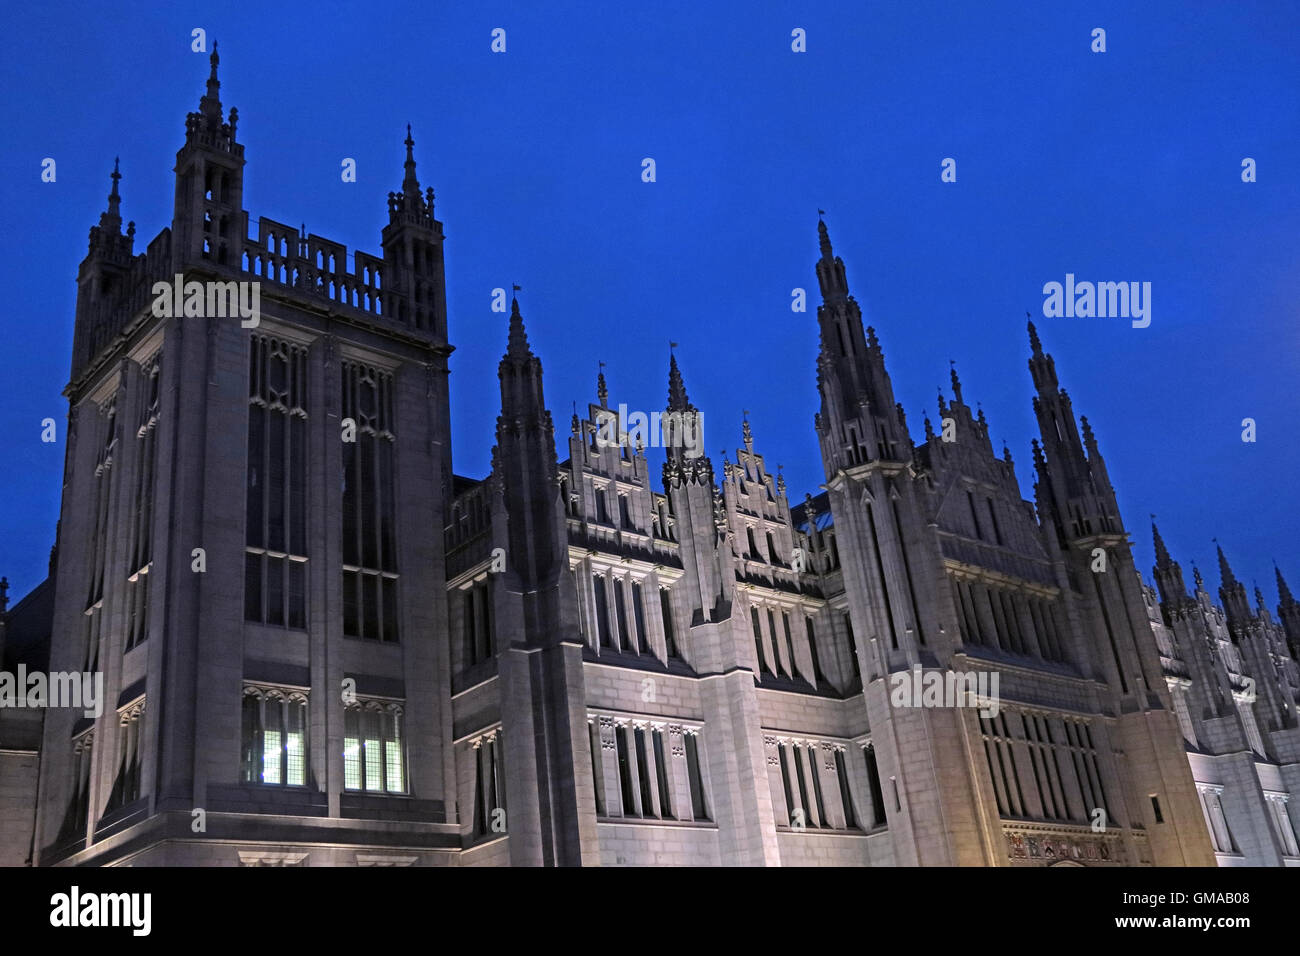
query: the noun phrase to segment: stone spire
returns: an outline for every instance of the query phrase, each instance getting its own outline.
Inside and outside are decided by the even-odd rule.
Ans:
[[[670,355],[668,403],[667,407],[668,411],[683,411],[694,410],[694,406],[690,402],[681,373],[674,355]]]
[[[111,175],[112,184],[106,211],[101,214],[99,225],[101,230],[119,234],[121,229],[119,182],[122,177],[119,171],[119,158],[115,157],[114,169]]]
[[[1284,606],[1296,603],[1287,583],[1283,577],[1279,567],[1275,564],[1275,575],[1279,598],[1280,603]]]
[[[413,153],[414,141],[412,137],[411,125],[407,123],[407,134],[404,144],[406,148],[406,154],[404,166],[403,192],[408,195],[413,194],[418,197],[420,190],[418,179],[416,173],[416,163]]]
[[[1177,562],[1173,561],[1152,515],[1151,525],[1156,559],[1153,575],[1163,603],[1167,605],[1167,611],[1171,617],[1177,613],[1179,608],[1186,599],[1186,590],[1181,568]]]
[[[1153,514],[1151,525],[1152,529],[1154,546],[1156,557],[1156,565],[1157,569],[1168,567],[1172,563],[1168,550],[1155,522],[1155,517]]]
[[[1223,551],[1216,541],[1216,547],[1221,577],[1220,596],[1231,630],[1235,636],[1239,629],[1247,624],[1253,618],[1244,585],[1236,579]]]
[[[519,360],[527,360],[533,356],[520,311],[517,297],[513,297],[511,313],[509,323],[507,357]]]
[[[1300,661],[1300,605],[1292,594],[1278,567],[1275,562],[1275,573],[1279,597],[1278,618],[1287,636],[1287,642],[1293,656],[1296,660]]]
[[[434,208],[432,187],[426,190],[424,196],[421,195],[420,186],[416,172],[416,163],[413,150],[414,146],[411,126],[408,122],[406,137],[404,141],[405,150],[404,175],[401,191],[388,193],[390,221],[389,226],[395,227],[405,223],[424,228],[433,228],[435,224],[433,218]]]
[[[219,59],[216,41],[214,39],[209,59],[210,63],[210,73],[207,81],[205,95],[201,98],[199,112],[210,120],[214,120],[219,125],[221,121],[220,83],[218,79],[218,69]]]

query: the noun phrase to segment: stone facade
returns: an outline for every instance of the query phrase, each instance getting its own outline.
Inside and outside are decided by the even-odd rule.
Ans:
[[[1190,599],[1157,567],[1163,605],[1141,584],[1095,436],[1075,414],[1031,323],[1030,362],[1041,441],[1034,442],[1035,501],[1022,497],[1009,454],[994,455],[985,421],[964,402],[959,378],[916,444],[894,399],[881,345],[863,320],[822,224],[818,434],[826,477],[822,492],[792,505],[783,477],[770,471],[745,420],[741,447],[715,469],[676,357],[669,356],[667,405],[644,427],[621,419],[601,374],[595,402],[572,416],[563,462],[517,299],[510,308],[492,472],[480,481],[452,474],[442,227],[418,181],[409,129],[403,187],[391,195],[379,258],[344,246],[263,218],[250,233],[235,109],[222,117],[215,51],[208,85],[177,158],[174,220],[138,255],[122,226],[117,178],[80,270],[50,670],[104,672],[108,703],[98,720],[51,709],[44,722],[33,840],[35,864],[200,865],[1212,865],[1229,857],[1276,864],[1295,853],[1275,826],[1294,817],[1297,605],[1285,592],[1279,623],[1248,607],[1225,575],[1225,618],[1199,665],[1188,620],[1219,620],[1202,588]],[[180,316],[159,315],[155,284],[257,282],[261,306],[254,326],[200,298]],[[949,680],[954,671],[982,682],[978,696],[899,700],[902,684]],[[1220,787],[1234,849],[1211,842],[1218,818],[1206,790]],[[1258,695],[1226,709],[1221,690],[1250,677]],[[645,446],[666,447],[657,482]],[[27,799],[0,788],[0,813]]]

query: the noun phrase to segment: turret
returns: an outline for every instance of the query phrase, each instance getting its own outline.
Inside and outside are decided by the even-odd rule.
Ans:
[[[818,226],[821,257],[815,265],[823,301],[818,310],[821,343],[818,361],[818,381],[822,402],[816,421],[827,476],[872,461],[906,462],[912,459],[912,447],[896,401],[874,328],[863,329],[861,310],[849,291],[843,261],[834,254],[825,224],[820,220]]]
[[[244,158],[242,145],[236,142],[237,109],[231,108],[228,120],[223,122],[219,90],[217,45],[214,41],[210,59],[210,75],[198,111],[189,113],[186,122],[186,139],[176,158],[176,180],[172,231],[176,271],[180,271],[191,264],[239,269],[246,227],[242,198]]]
[[[384,261],[385,310],[398,320],[445,341],[447,333],[442,223],[434,218],[434,190],[429,186],[422,195],[416,172],[411,128],[408,123],[405,144],[404,176],[401,191],[388,193],[389,221],[382,234]]]

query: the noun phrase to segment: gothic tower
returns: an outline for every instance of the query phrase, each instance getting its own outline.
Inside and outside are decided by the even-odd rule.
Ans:
[[[1042,444],[1035,442],[1036,496],[1047,545],[1059,563],[1062,589],[1068,596],[1069,613],[1078,628],[1077,661],[1106,686],[1104,705],[1121,777],[1128,784],[1109,816],[1143,829],[1151,855],[1156,865],[1210,865],[1213,859],[1170,697],[1141,594],[1141,585],[1108,473],[1087,419],[1083,417],[1081,439],[1067,391],[1059,385],[1053,358],[1044,352],[1032,321],[1028,326],[1032,354],[1028,363],[1036,391],[1033,403]]]
[[[952,707],[896,707],[891,704],[891,677],[916,667],[926,670],[947,667],[957,631],[951,600],[919,600],[936,588],[940,558],[913,463],[914,450],[873,329],[863,330],[860,308],[848,289],[843,262],[833,252],[825,224],[819,221],[820,257],[816,269],[823,299],[817,315],[821,331],[818,373],[821,407],[816,419],[848,603],[849,639],[859,664],[874,748],[884,789],[884,803],[900,865],[969,865],[993,862],[971,771],[975,746],[966,715]]]
[[[592,770],[576,592],[569,570],[565,515],[559,495],[553,423],[544,401],[541,360],[530,349],[516,298],[512,303],[507,350],[498,366],[502,400],[492,480],[500,488],[506,519],[505,565],[498,603],[498,630],[509,642],[499,653],[501,723],[504,740],[511,862],[516,865],[578,865],[598,862]]]
[[[80,274],[56,586],[51,669],[103,673],[103,712],[51,711],[44,733],[36,843],[37,863],[326,864],[399,857],[409,861],[446,859],[458,846],[445,630],[446,612],[442,541],[426,529],[442,528],[450,449],[446,405],[446,342],[440,267],[408,269],[358,250],[351,259],[344,245],[262,218],[251,236],[243,202],[244,149],[236,142],[236,110],[223,120],[214,44],[207,85],[176,158],[174,217],[141,254],[132,254],[133,227],[122,236],[117,177]],[[441,235],[429,209],[406,198],[403,223],[387,236],[393,251],[421,256],[414,237]],[[408,136],[407,180],[415,175]]]

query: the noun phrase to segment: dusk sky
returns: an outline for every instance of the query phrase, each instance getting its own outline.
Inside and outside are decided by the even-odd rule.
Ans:
[[[1151,569],[1150,511],[1190,581],[1193,560],[1217,589],[1216,535],[1241,579],[1274,606],[1273,559],[1300,594],[1300,517],[1295,502],[1300,354],[1300,6],[1274,3],[874,3],[542,4],[528,11],[498,3],[406,5],[402,13],[317,1],[244,8],[177,2],[150,14],[92,3],[10,7],[0,39],[0,88],[5,106],[0,248],[10,302],[0,322],[0,428],[11,440],[0,460],[0,568],[14,601],[42,581],[59,511],[76,272],[121,156],[122,218],[135,221],[137,253],[172,219],[174,157],[207,78],[208,56],[190,51],[193,28],[220,42],[221,101],[238,108],[248,210],[375,254],[402,171],[404,127],[412,123],[421,184],[436,189],[436,215],[445,225],[455,472],[479,478],[488,471],[499,399],[496,366],[506,344],[506,316],[490,311],[493,288],[521,284],[520,302],[565,457],[571,407],[594,401],[598,360],[605,362],[611,402],[647,412],[665,406],[669,339],[705,425],[705,448],[715,461],[740,444],[743,409],[770,470],[782,463],[794,503],[825,480],[815,435],[817,211],[820,207],[867,322],[875,327],[915,438],[955,359],[968,403],[982,402],[996,448],[1010,444],[1025,498],[1032,499],[1032,412],[1025,314],[1031,312],[1077,412],[1092,422],[1144,575]],[[1081,280],[1151,282],[1151,326],[1134,329],[1128,319],[1043,317],[1044,283]],[[791,289],[808,289],[809,312],[791,312]],[[58,421],[58,443],[41,443],[41,419]],[[940,182],[941,162],[956,159],[957,182]],[[490,51],[492,29],[506,30],[506,53]],[[356,159],[357,182],[342,182],[340,162]],[[57,181],[41,182],[43,158],[56,159]],[[1257,183],[1241,181],[1245,157],[1257,161]],[[1256,420],[1257,442],[1242,442],[1242,419]],[[806,30],[807,52],[791,51],[794,29]],[[642,182],[644,158],[655,159],[657,182]],[[1096,27],[1106,30],[1106,52],[1091,52]]]

